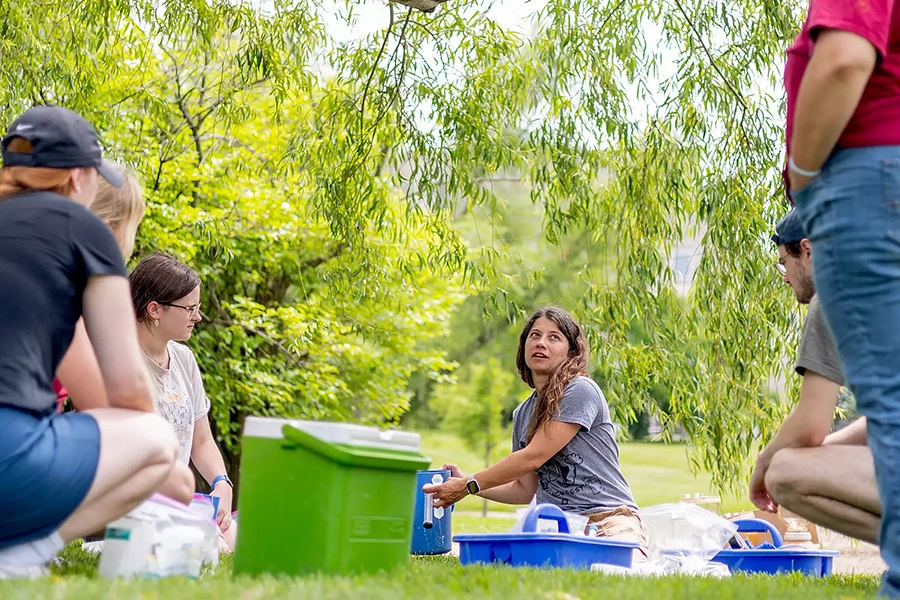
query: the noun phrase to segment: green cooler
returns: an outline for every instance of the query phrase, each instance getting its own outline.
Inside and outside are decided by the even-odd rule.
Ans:
[[[245,422],[240,473],[239,524],[234,563],[234,574],[285,574],[374,572],[404,564],[409,560],[417,471],[428,467],[431,461],[419,453],[420,439],[418,434],[347,424],[250,417]]]

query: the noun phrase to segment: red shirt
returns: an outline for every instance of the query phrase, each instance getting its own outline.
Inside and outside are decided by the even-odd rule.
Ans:
[[[58,378],[54,377],[52,382],[52,386],[54,391],[57,395],[57,399],[56,403],[57,407],[57,412],[62,412],[62,405],[64,401],[68,396],[68,392],[62,385]]]
[[[875,68],[867,84],[857,108],[837,142],[837,148],[843,148],[888,145],[900,145],[900,8],[895,8],[895,0],[811,0],[807,18],[800,33],[788,50],[784,78],[787,95],[787,117],[786,138],[789,154],[792,132],[792,125],[800,84],[811,55],[817,34],[823,29],[834,29],[854,33],[866,39],[876,48],[878,56]]]

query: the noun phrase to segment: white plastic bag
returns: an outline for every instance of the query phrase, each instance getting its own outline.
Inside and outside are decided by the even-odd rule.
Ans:
[[[687,503],[674,503],[657,505],[640,510],[640,517],[645,527],[649,545],[649,563],[659,567],[664,573],[708,574],[723,576],[722,565],[710,562],[737,533],[737,525],[698,505]]]
[[[198,577],[202,565],[208,562],[214,565],[218,563],[218,529],[215,522],[182,505],[157,494],[120,519],[108,525],[99,566],[99,574],[103,577],[156,577],[179,576]]]
[[[585,530],[590,519],[586,516],[564,511],[569,528],[570,535],[585,535]],[[517,521],[509,531],[511,533],[521,533],[526,515],[537,505],[535,496],[532,500],[528,507],[517,509],[516,512]],[[558,525],[555,521],[544,519],[538,519],[538,533],[558,532]]]
[[[639,515],[644,525],[649,545],[649,557],[647,562],[636,563],[630,568],[597,564],[591,565],[594,572],[639,576],[658,576],[677,574],[723,578],[732,576],[727,565],[712,560],[737,532],[737,525],[697,505],[685,503],[657,505],[640,510]]]

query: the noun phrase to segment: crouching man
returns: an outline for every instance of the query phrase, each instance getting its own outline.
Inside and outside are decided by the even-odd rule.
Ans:
[[[877,543],[881,512],[872,454],[867,444],[865,418],[860,419],[838,432],[830,433],[841,386],[844,382],[836,348],[815,294],[812,266],[812,248],[796,211],[792,210],[778,225],[772,239],[778,245],[779,260],[776,266],[786,284],[791,286],[799,303],[809,305],[795,368],[803,378],[799,400],[769,445],[760,452],[751,478],[750,499],[757,508],[775,513],[779,505],[823,527],[872,543]]]

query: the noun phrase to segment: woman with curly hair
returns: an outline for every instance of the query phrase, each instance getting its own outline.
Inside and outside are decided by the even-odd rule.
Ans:
[[[598,385],[588,377],[588,345],[581,327],[564,309],[550,305],[535,312],[521,331],[517,353],[517,368],[522,379],[535,390],[513,413],[513,453],[490,467],[466,478],[456,465],[444,465],[453,476],[442,484],[423,488],[425,492],[434,494],[436,507],[448,507],[471,493],[506,504],[527,504],[537,495],[537,503],[552,503],[566,511],[589,516],[589,525],[597,524],[598,536],[639,542],[646,551],[644,532],[630,488],[621,471],[614,427],[606,401]]]

